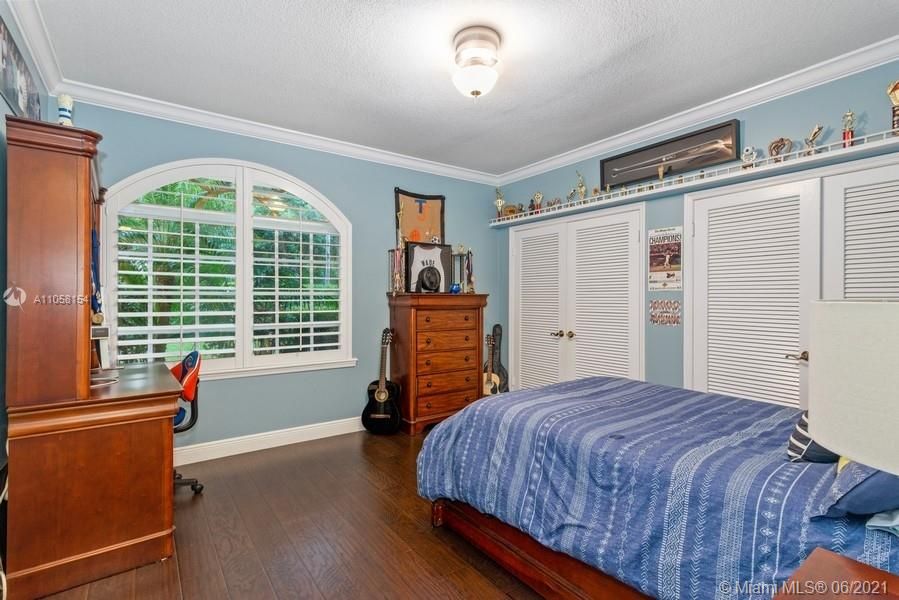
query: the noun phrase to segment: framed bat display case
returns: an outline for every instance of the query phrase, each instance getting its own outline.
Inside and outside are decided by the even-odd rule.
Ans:
[[[738,156],[739,140],[739,120],[734,119],[665,141],[634,150],[600,161],[601,187],[605,189],[651,179],[661,180],[665,177],[684,173],[736,160]]]

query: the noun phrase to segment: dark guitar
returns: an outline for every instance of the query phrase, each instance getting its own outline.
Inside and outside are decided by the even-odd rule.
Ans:
[[[499,376],[499,382],[498,389],[499,393],[509,392],[508,379],[508,373],[505,366],[504,367],[501,361],[502,326],[499,324],[495,324],[492,329],[492,337],[494,342],[492,355],[493,359],[492,371]],[[487,366],[485,362],[485,373]]]
[[[500,380],[498,375],[493,372],[494,350],[494,343],[492,335],[486,335],[486,341],[488,356],[487,366],[483,375],[482,392],[483,397],[499,393],[499,388]]]
[[[392,330],[386,327],[382,333],[379,378],[368,385],[368,402],[362,413],[362,424],[369,431],[376,434],[391,434],[398,431],[401,421],[401,416],[397,404],[400,392],[399,386],[395,383],[386,379],[386,372],[387,350],[392,340]]]

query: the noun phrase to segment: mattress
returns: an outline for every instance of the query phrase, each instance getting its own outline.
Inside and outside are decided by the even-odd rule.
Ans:
[[[597,377],[489,397],[474,403],[434,428],[425,440],[417,465],[419,494],[430,500],[445,498],[463,502],[524,532],[549,548],[568,554],[658,599],[768,598],[773,587],[787,579],[818,545],[894,573],[899,573],[899,539],[885,532],[865,529],[865,518],[811,519],[835,475],[835,464],[789,463],[785,446],[799,414],[797,409],[718,394],[711,394],[618,378]]]

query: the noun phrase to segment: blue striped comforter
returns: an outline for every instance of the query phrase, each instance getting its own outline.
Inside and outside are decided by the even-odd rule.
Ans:
[[[835,465],[788,462],[785,447],[798,415],[798,410],[749,400],[615,378],[598,377],[496,396],[476,402],[438,426],[428,435],[418,459],[418,492],[427,499],[447,498],[462,501],[525,532],[543,544],[577,558],[653,597],[679,599],[734,598],[770,598],[774,585],[787,579],[817,545],[899,574],[899,540],[884,532],[866,530],[862,518],[809,519],[835,476]]]

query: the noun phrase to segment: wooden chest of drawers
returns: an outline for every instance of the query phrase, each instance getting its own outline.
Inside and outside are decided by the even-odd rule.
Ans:
[[[481,367],[483,363],[483,310],[487,302],[487,295],[477,294],[388,294],[390,310],[390,325],[394,332],[391,354],[390,379],[401,386],[400,408],[403,416],[402,431],[411,434],[418,433],[426,426],[440,421],[481,397]]]

